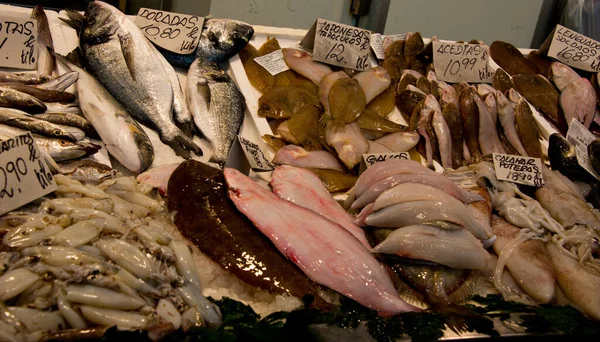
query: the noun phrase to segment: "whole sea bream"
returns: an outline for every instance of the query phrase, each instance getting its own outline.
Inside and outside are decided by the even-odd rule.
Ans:
[[[172,86],[168,75],[154,48],[133,21],[116,8],[103,2],[95,1],[89,3],[84,19],[80,39],[80,46],[85,57],[88,69],[126,109],[136,119],[154,129],[159,133],[161,140],[172,147],[178,155],[188,159],[191,151],[201,156],[202,150],[172,122],[173,103],[174,99]]]
[[[201,131],[205,138],[212,144],[213,152],[210,161],[221,164],[225,162],[228,156],[230,148],[238,132],[243,120],[245,105],[244,97],[232,79],[214,62],[198,58],[191,65],[187,75],[186,94],[187,103],[196,125]]]

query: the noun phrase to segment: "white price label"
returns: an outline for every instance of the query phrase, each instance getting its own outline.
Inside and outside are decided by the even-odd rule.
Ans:
[[[586,127],[574,118],[573,118],[570,123],[566,138],[568,142],[572,144],[576,151],[576,155],[579,165],[591,174],[597,179],[600,179],[599,175],[595,171],[590,162],[588,151],[588,145],[596,139],[595,135],[589,131]]]
[[[511,182],[538,187],[542,187],[544,183],[542,172],[542,164],[540,158],[536,158],[494,153],[493,158],[497,179]]]
[[[378,33],[375,33],[371,35],[371,43],[370,41],[371,48],[378,59],[381,60],[385,59],[385,51],[383,47],[383,39],[382,35]]]
[[[283,50],[279,49],[263,56],[258,57],[253,60],[267,70],[270,74],[274,76],[285,71],[289,70],[289,68],[285,62],[282,51]]]
[[[489,65],[489,46],[477,44],[451,43],[433,41],[433,56],[435,71],[438,79],[448,82],[459,83],[457,82],[487,83],[492,83],[494,74]]]
[[[267,160],[263,152],[260,148],[258,144],[254,143],[251,141],[240,136],[237,136],[243,151],[249,163],[252,170],[256,172],[264,171],[262,172],[270,171],[274,170],[275,166],[271,162]]]
[[[135,22],[142,32],[150,41],[159,46],[170,51],[181,54],[188,54],[192,53],[196,50],[203,25],[204,19],[203,17],[175,13],[145,8],[141,8],[138,13]]]
[[[371,67],[369,59],[371,34],[369,30],[367,30],[318,18],[300,44],[305,48],[313,50],[313,60],[332,65],[363,71]]]
[[[369,154],[363,154],[363,158],[366,166],[368,168],[372,166],[377,163],[383,162],[387,160],[398,159],[402,159],[407,160],[411,159],[409,152],[399,152],[395,153],[391,153]]]
[[[600,42],[594,40],[558,24],[554,31],[549,50],[547,55],[572,67],[583,70],[594,72],[600,71]]]
[[[481,187],[477,182],[478,176],[474,171],[470,170],[464,171],[448,171],[444,172],[444,175],[451,180],[456,184],[463,189],[468,190],[475,189]]]
[[[13,17],[2,14],[0,17],[0,67],[16,68],[21,69],[35,69],[37,66],[38,48],[37,41],[37,22],[33,19],[27,18]]]
[[[29,133],[0,142],[0,215],[20,207],[30,202],[56,190],[57,186],[50,172],[45,160],[43,160],[32,135]]]

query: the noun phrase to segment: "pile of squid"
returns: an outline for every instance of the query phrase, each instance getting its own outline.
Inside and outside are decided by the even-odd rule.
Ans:
[[[164,202],[152,193],[150,187],[139,184],[131,177],[112,178],[97,185],[84,184],[67,176],[56,175],[57,189],[52,198],[45,198],[2,217],[2,232],[0,282],[0,341],[32,341],[86,337],[101,337],[109,327],[147,330],[149,338],[156,340],[179,328],[186,330],[194,326],[218,325],[222,319],[219,310],[202,295],[202,288],[190,249],[186,242],[174,239],[166,229],[171,224]]]
[[[336,68],[314,61],[307,51],[291,48],[281,49],[285,62],[290,69],[274,76],[256,62],[254,58],[279,50],[280,46],[276,39],[272,37],[258,50],[249,43],[239,54],[250,83],[263,94],[258,101],[257,115],[268,119],[275,135],[266,135],[262,138],[275,150],[274,163],[312,169],[322,180],[331,192],[348,190],[356,180],[354,169],[360,162],[364,153],[378,153],[407,152],[415,146],[419,137],[415,132],[408,132],[407,127],[388,118],[395,108],[395,87],[389,74],[384,68],[376,67],[360,72],[353,70]]]

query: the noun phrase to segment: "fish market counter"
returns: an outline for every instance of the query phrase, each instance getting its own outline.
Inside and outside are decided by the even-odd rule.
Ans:
[[[22,55],[0,53],[0,238],[0,341],[97,340],[185,340],[270,341],[291,340],[420,341],[463,339],[596,339],[600,334],[600,222],[598,112],[600,84],[592,65],[582,65],[584,46],[577,61],[567,61],[578,53],[555,44],[586,42],[569,36],[559,27],[540,50],[519,49],[505,42],[459,42],[423,37],[417,32],[383,35],[318,18],[310,31],[253,25],[229,19],[207,18],[143,9],[140,16],[128,16],[108,3],[92,1],[85,12],[32,9],[2,5],[0,18],[24,29],[7,33],[6,44]]]

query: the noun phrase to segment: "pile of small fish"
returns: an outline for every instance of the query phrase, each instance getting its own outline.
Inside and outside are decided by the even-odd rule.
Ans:
[[[568,126],[573,118],[581,122],[586,128],[590,128],[595,116],[598,90],[600,91],[595,74],[588,75],[589,80],[581,76],[567,65],[549,58],[542,49],[538,51],[533,51],[526,57],[515,47],[506,42],[496,41],[490,45],[490,55],[493,59],[503,70],[495,77],[494,86],[499,86],[503,92],[509,87],[514,88],[545,116],[544,117],[562,134],[566,135]],[[582,71],[585,75],[590,74]]]
[[[258,49],[249,44],[239,54],[250,83],[263,94],[258,101],[258,115],[269,119],[278,136],[266,135],[262,137],[276,152],[274,163],[308,168],[315,171],[332,192],[350,189],[353,180],[352,171],[360,162],[364,153],[406,152],[414,148],[419,136],[412,132],[405,132],[407,127],[387,119],[387,115],[394,109],[394,88],[391,77],[385,69],[377,67],[362,72],[346,69],[337,71],[324,64],[313,61],[311,56],[305,51],[289,48],[282,49],[285,61],[290,69],[273,76],[253,59],[281,49],[275,37],[271,38]]]
[[[524,156],[541,157],[542,153],[538,128],[529,105],[513,87],[501,83],[503,72],[500,68],[495,74],[494,87],[486,84],[469,85],[465,82],[450,84],[438,79],[434,71],[432,42],[438,40],[434,36],[426,46],[419,32],[413,33],[409,32],[404,40],[396,40],[387,47],[382,65],[390,74],[395,76],[398,82],[396,92],[396,105],[403,115],[411,130],[417,131],[421,137],[418,147],[419,152],[426,157],[429,168],[433,166],[434,159],[445,168],[456,168],[480,161],[483,156],[493,153],[505,153]],[[482,44],[477,41],[471,41],[472,44]]]
[[[165,229],[170,223],[168,212],[162,200],[150,195],[151,187],[138,184],[132,177],[121,177],[108,180],[97,185],[83,184],[67,176],[55,175],[59,190],[55,192],[56,197],[41,199],[32,211],[9,212],[2,219],[2,244],[0,248],[0,309],[2,313],[0,321],[0,339],[8,341],[30,341],[101,337],[109,327],[116,326],[121,329],[147,329],[150,338],[156,340],[181,327],[185,330],[193,326],[218,325],[221,321],[220,311],[203,296],[198,274],[189,246],[184,242],[173,239]]]

